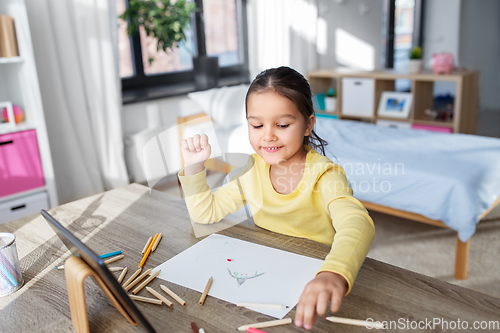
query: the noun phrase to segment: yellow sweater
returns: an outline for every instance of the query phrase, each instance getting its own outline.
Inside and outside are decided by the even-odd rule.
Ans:
[[[366,256],[375,233],[373,222],[362,204],[352,196],[352,191],[341,167],[308,147],[303,177],[293,192],[285,195],[277,193],[272,185],[269,174],[270,167],[258,154],[253,154],[242,171],[227,184],[212,193],[206,182],[206,171],[190,176],[183,176],[183,170],[178,174],[185,194],[186,203],[191,219],[196,222],[205,224],[218,222],[229,214],[236,212],[247,202],[256,225],[274,232],[296,237],[308,238],[331,246],[331,251],[326,257],[319,272],[330,271],[342,275],[348,283],[347,295],[351,289],[357,274]]]

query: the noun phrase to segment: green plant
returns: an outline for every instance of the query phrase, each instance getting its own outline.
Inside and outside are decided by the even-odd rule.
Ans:
[[[409,59],[421,59],[421,48],[417,46],[416,47],[412,47],[409,52]]]
[[[330,88],[327,93],[326,96],[327,97],[334,97],[335,99],[336,95],[336,90],[334,88]]]
[[[161,49],[164,51],[178,46],[180,42],[186,40],[185,30],[191,25],[191,14],[197,10],[195,3],[184,0],[170,1],[172,0],[129,0],[129,8],[119,17],[124,20],[128,20],[128,25],[127,32],[129,36],[138,35],[140,26],[143,26],[147,35],[158,40],[157,45],[157,51]],[[149,60],[150,64],[153,60],[150,56]]]

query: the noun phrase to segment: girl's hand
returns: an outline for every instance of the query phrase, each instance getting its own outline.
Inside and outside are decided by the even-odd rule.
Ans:
[[[181,141],[181,148],[182,154],[184,161],[185,175],[191,175],[203,171],[204,167],[203,165],[206,160],[210,157],[211,153],[211,147],[208,141],[208,136],[205,134],[199,135],[197,134],[192,137],[185,139]]]
[[[331,301],[331,311],[335,312],[339,310],[343,297],[347,289],[347,282],[343,276],[332,272],[320,272],[314,279],[307,284],[299,300],[297,307],[295,319],[295,325],[298,327],[304,326],[307,330],[311,329],[316,319],[316,315],[324,316],[326,312],[328,301]]]

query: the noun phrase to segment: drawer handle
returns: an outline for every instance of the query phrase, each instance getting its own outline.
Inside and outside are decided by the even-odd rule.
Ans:
[[[8,141],[0,142],[0,146],[10,144],[14,143],[13,142],[13,140]]]
[[[363,83],[359,81],[357,81],[353,84],[357,85],[361,85]]]
[[[11,211],[13,211],[25,208],[27,206],[24,204],[19,206],[13,207],[12,206]]]

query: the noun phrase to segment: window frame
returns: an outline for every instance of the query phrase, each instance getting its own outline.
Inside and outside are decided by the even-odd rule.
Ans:
[[[386,26],[385,47],[384,68],[394,68],[394,50],[395,28],[395,4],[396,0],[388,0],[386,3]],[[423,28],[424,16],[425,0],[415,0],[415,16],[412,43],[412,47],[418,46],[422,47],[423,43]]]
[[[161,74],[147,75],[144,72],[140,36],[130,36],[132,62],[135,70],[135,76],[121,79],[123,103],[124,104],[184,94],[189,92],[196,91],[194,83],[194,74],[192,70]],[[219,86],[243,83],[249,83],[248,29],[247,26],[247,15],[246,6],[247,0],[236,0],[236,8],[238,19],[238,28],[240,33],[239,46],[241,59],[243,60],[241,64],[220,68]],[[206,55],[206,47],[203,12],[203,0],[194,0],[199,10],[195,14],[194,33],[196,52],[197,55]],[[126,7],[128,8],[129,0],[125,0]]]

